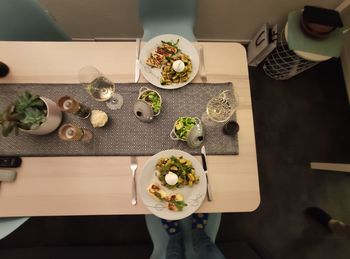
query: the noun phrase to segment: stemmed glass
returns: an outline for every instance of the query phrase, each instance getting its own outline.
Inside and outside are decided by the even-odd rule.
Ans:
[[[87,66],[80,69],[78,74],[80,83],[84,86],[88,93],[97,101],[106,102],[107,107],[112,110],[120,109],[123,104],[123,97],[119,94],[115,92],[116,88],[114,83],[93,66]]]
[[[207,126],[212,126],[216,124],[222,124],[228,121],[233,114],[236,110],[238,106],[238,98],[236,94],[231,90],[225,90],[220,93],[216,96],[209,100],[206,107],[206,112],[202,116],[202,122]]]

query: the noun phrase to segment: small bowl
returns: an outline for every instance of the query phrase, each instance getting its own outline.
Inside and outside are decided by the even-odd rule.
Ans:
[[[141,121],[146,122],[151,122],[153,119],[155,115],[154,115],[152,107],[145,101],[143,100],[137,100],[134,105],[134,113],[137,118]]]
[[[161,110],[162,102],[162,98],[160,94],[155,90],[146,87],[142,87],[139,89],[139,93],[138,98],[134,105],[134,113],[136,117],[140,120],[144,122],[150,122],[154,119],[153,118],[159,115]],[[160,107],[159,111],[155,112],[152,107],[152,104],[143,99],[142,96],[148,92],[152,92],[156,93],[159,97],[160,101]]]
[[[190,130],[188,134],[187,145],[192,148],[196,148],[202,145],[204,140],[204,128],[202,124],[203,123],[198,123]]]
[[[309,36],[311,37],[318,38],[325,38],[329,36],[329,35],[337,28],[332,26],[315,23],[309,22],[303,17],[301,17],[300,22],[300,26],[303,32]]]
[[[175,121],[174,125],[171,132],[170,133],[170,138],[173,140],[178,140],[186,142],[189,147],[191,148],[195,148],[201,146],[203,143],[205,134],[203,125],[200,119],[196,117],[193,117],[196,119],[196,123],[189,131],[186,137],[187,138],[180,138],[176,133],[176,126],[179,119]]]

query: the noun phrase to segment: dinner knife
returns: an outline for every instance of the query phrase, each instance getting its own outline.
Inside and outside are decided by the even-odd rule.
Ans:
[[[140,74],[140,65],[139,61],[140,49],[141,41],[138,37],[136,40],[136,53],[135,70],[135,76],[134,81],[136,84],[139,80]]]
[[[212,201],[213,197],[212,196],[211,187],[209,182],[207,166],[206,159],[206,152],[204,144],[201,149],[201,155],[203,168],[206,176],[207,182],[207,189],[208,201]]]
[[[205,66],[204,55],[204,51],[203,46],[200,45],[199,48],[200,64],[200,69],[199,74],[201,79],[205,84],[207,81],[207,76]]]

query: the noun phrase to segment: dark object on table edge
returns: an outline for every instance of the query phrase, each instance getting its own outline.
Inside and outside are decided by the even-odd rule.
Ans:
[[[305,6],[300,20],[300,25],[303,32],[309,36],[317,38],[324,38],[330,35],[330,33],[334,31],[337,27],[344,27],[340,16],[338,12],[332,9],[328,9],[312,6]]]
[[[9,68],[6,64],[0,61],[0,77],[4,77],[8,74],[10,69]]]
[[[22,163],[22,159],[20,157],[16,156],[0,156],[0,168],[16,168],[20,167],[21,163]]]
[[[223,133],[227,135],[233,135],[237,134],[239,130],[239,126],[237,122],[235,121],[228,121],[223,127]]]

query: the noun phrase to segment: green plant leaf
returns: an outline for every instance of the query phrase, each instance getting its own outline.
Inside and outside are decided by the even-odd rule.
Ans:
[[[38,128],[42,123],[46,121],[46,112],[47,112],[45,103],[41,100],[39,96],[33,94],[26,90],[24,93],[18,96],[17,100],[8,106],[0,116],[0,125],[2,129],[2,136],[8,136],[14,130],[16,135],[19,127],[26,130]]]
[[[2,126],[2,134],[5,138],[6,137],[17,127],[17,124],[13,122],[8,122],[1,124]]]
[[[25,117],[19,121],[23,124],[28,126],[25,128],[35,129],[39,127],[42,123],[46,121],[46,117],[42,110],[35,108],[30,107],[25,110]]]
[[[23,94],[18,96],[18,98],[16,102],[15,103],[15,112],[20,113],[24,113],[27,108],[31,107],[44,108],[45,106],[44,102],[42,101],[38,95],[33,95],[29,92],[27,91]]]

